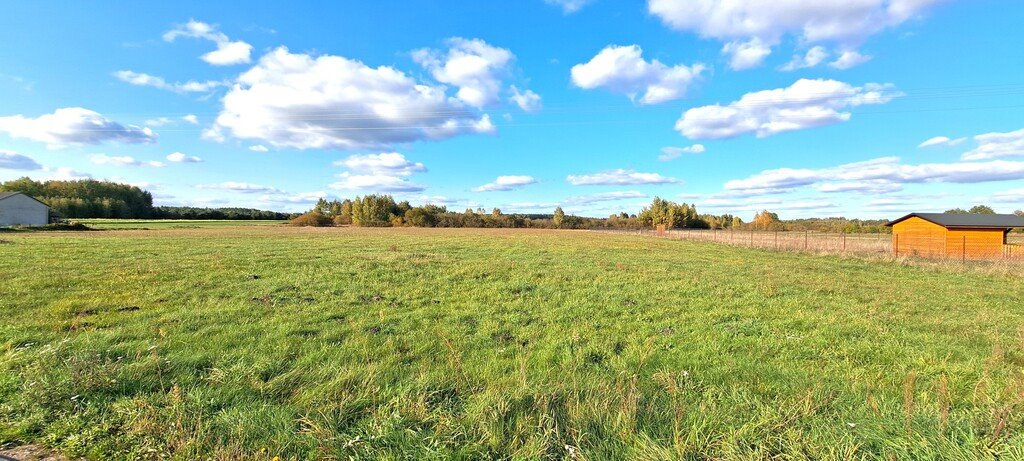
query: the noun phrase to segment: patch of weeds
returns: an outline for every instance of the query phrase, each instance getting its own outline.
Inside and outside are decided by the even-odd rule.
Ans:
[[[498,343],[504,345],[508,345],[513,343],[516,341],[516,337],[508,330],[503,329],[503,330],[496,331],[491,334],[491,338]]]
[[[532,284],[521,285],[510,290],[510,292],[514,297],[521,298],[526,295],[535,291],[537,287]]]
[[[735,313],[721,317],[716,323],[717,326],[730,334],[736,336],[761,336],[763,332],[763,328],[756,319],[744,319]]]
[[[475,316],[469,315],[464,315],[459,318],[459,322],[468,327],[473,328],[477,327],[479,322]]]
[[[359,295],[359,301],[364,304],[369,304],[382,302],[386,300],[385,296],[375,294],[375,295]]]
[[[584,359],[585,363],[592,365],[602,365],[606,361],[607,357],[604,353],[597,351],[588,351],[585,355]]]

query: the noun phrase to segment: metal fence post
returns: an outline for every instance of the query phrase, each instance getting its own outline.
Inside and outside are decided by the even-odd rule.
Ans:
[[[805,230],[805,245],[804,249],[806,250],[808,249],[809,239],[809,231],[807,230]]]

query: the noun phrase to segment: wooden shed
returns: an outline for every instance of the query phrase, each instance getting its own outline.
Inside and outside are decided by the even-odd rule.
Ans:
[[[1008,245],[1007,236],[1013,228],[1024,228],[1024,218],[1015,215],[985,214],[912,213],[886,224],[892,228],[893,251],[896,256],[903,255],[929,257],[944,257],[961,259],[986,259],[1021,256],[1013,253],[1024,253],[1024,248]]]

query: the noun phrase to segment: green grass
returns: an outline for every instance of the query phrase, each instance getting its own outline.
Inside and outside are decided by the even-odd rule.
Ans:
[[[355,459],[1020,459],[1024,456],[1024,277],[880,261],[786,253],[614,234],[552,231],[235,227],[214,229],[2,235],[0,257],[0,445],[34,442],[92,458]]]
[[[264,220],[182,220],[178,219],[160,220],[132,219],[106,219],[94,218],[92,219],[74,219],[73,221],[82,223],[94,229],[109,230],[131,230],[207,228],[239,227],[283,225],[286,221]]]

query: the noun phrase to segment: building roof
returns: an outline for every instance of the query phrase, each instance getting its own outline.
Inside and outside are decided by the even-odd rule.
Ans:
[[[990,228],[1007,229],[1024,227],[1024,218],[1011,214],[960,214],[938,213],[912,213],[885,224],[890,227],[897,223],[913,217],[917,217],[936,224],[949,228]]]
[[[42,204],[48,207],[45,203],[29,195],[22,192],[15,191],[7,192],[0,191],[0,201],[18,195],[22,195]]]

